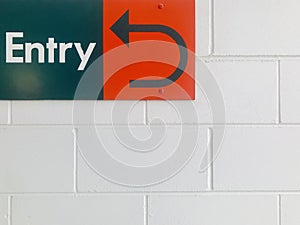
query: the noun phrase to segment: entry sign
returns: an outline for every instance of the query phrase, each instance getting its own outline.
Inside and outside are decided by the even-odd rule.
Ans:
[[[98,79],[95,85],[99,90],[98,100],[112,100],[117,99],[124,100],[143,99],[154,100],[158,99],[181,100],[195,98],[195,0],[78,0],[2,0],[0,10],[0,100],[73,100],[78,86],[93,64],[97,62],[97,69],[96,74]],[[87,95],[81,99],[94,100]]]

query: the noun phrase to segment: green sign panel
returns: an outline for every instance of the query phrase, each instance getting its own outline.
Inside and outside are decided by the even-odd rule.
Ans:
[[[2,0],[0,10],[0,100],[25,100],[29,99],[40,100],[56,100],[61,99],[70,100],[74,98],[74,94],[77,86],[86,69],[96,59],[102,55],[102,11],[102,1],[96,0],[67,0],[63,1],[53,0]],[[99,67],[99,78],[101,78],[101,70]],[[98,97],[102,100],[102,91]]]

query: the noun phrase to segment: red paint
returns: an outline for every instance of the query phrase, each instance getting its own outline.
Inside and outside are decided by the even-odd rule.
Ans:
[[[195,58],[194,54],[195,50],[195,0],[166,0],[162,3],[155,0],[104,0],[104,54],[117,47],[120,47],[118,54],[110,55],[104,55],[104,77],[105,81],[104,88],[104,99],[108,100],[121,99],[144,99],[153,100],[158,99],[181,100],[191,100],[195,98]],[[109,28],[128,10],[130,11],[130,16],[129,20],[130,24],[159,24],[168,26],[174,29],[182,36],[190,51],[188,64],[184,74],[174,84],[161,88],[129,88],[129,81],[149,76],[167,77],[177,68],[160,62],[144,62],[132,64],[116,72],[111,76],[109,74],[117,64],[122,65],[129,61],[133,57],[140,55],[155,55],[155,59],[167,60],[176,66],[179,61],[179,50],[173,39],[166,35],[161,33],[130,33],[130,44],[128,48]],[[174,44],[174,46],[165,46],[162,42],[158,45],[149,43],[142,47],[135,44],[136,41],[155,40],[163,41]]]

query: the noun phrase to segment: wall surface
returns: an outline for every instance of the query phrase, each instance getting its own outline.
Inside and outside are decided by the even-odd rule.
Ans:
[[[147,164],[152,164],[176,150],[176,140],[181,138],[177,130],[183,129],[191,134],[199,127],[199,137],[195,154],[180,171],[165,182],[145,187],[126,186],[113,183],[95,172],[80,153],[78,144],[85,129],[94,126],[89,120],[74,128],[72,124],[73,102],[58,102],[52,101],[32,102],[0,101],[0,225],[167,225],[300,225],[300,55],[299,0],[197,0],[197,52],[198,60],[202,66],[197,66],[197,100],[193,102],[198,119],[188,113],[189,102],[164,102],[160,101],[122,102],[98,102],[95,107],[95,121],[99,136],[103,138],[107,149],[128,163],[137,164],[141,161]],[[166,141],[159,146],[157,154],[152,152],[149,158],[142,157],[131,152],[126,155],[123,151],[125,147],[115,135],[114,130],[121,130],[129,125],[132,133],[142,139],[151,136],[150,125],[153,132],[161,127],[167,129],[166,138],[174,141]],[[202,78],[205,74],[202,70],[203,64],[213,75],[224,102],[225,120],[219,121],[212,117],[211,100],[201,88]],[[223,140],[219,148],[218,131],[225,129]],[[180,116],[176,107],[185,113],[184,117]],[[119,112],[114,112],[117,103]],[[81,102],[83,108],[85,103]]]

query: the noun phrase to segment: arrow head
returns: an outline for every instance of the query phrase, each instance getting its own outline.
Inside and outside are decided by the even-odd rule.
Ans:
[[[129,21],[129,10],[128,10],[116,21],[114,25],[110,28],[112,32],[114,32],[117,37],[118,35],[118,38],[128,46],[129,46],[129,27],[130,29]]]

